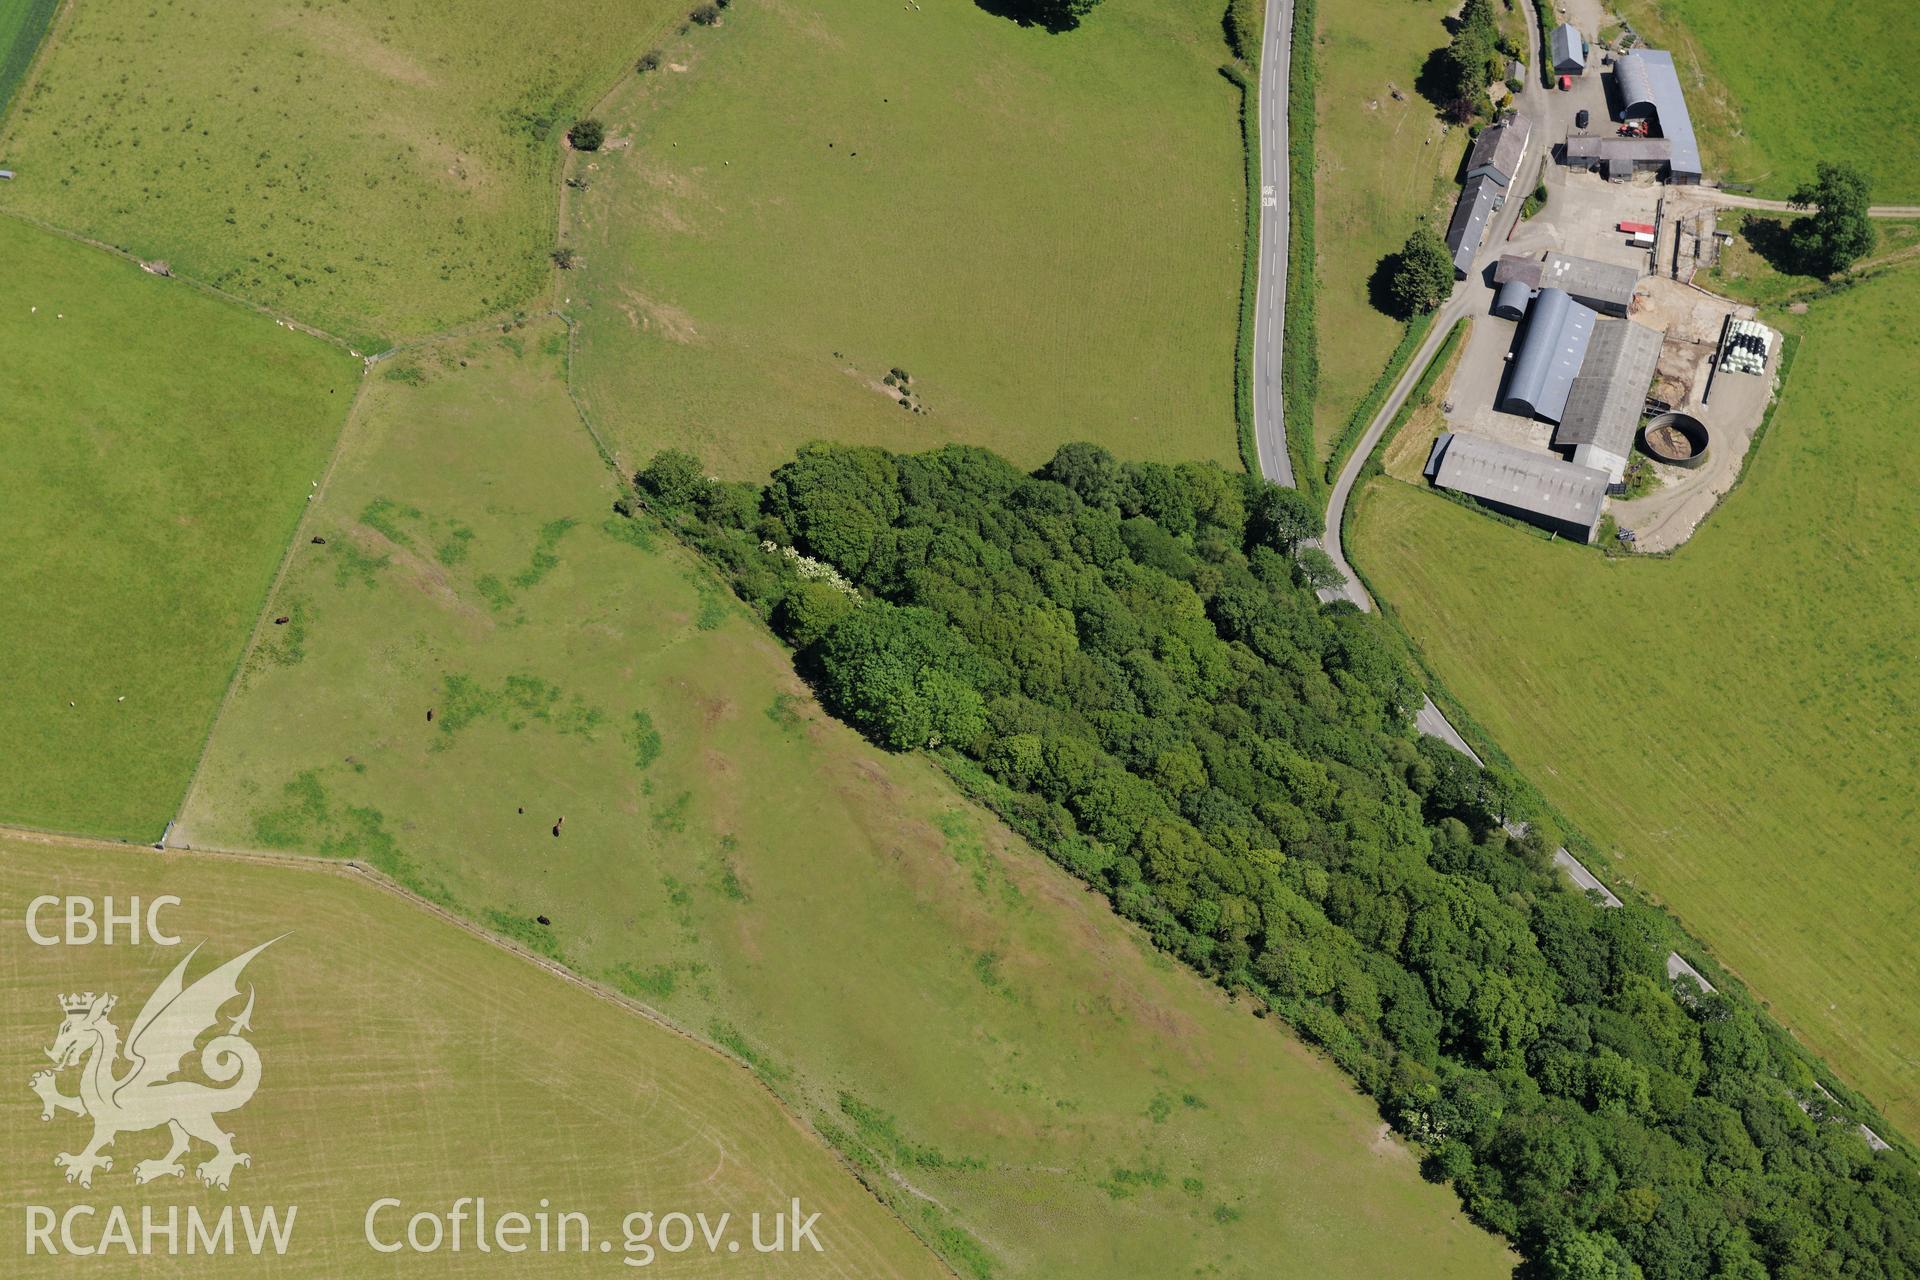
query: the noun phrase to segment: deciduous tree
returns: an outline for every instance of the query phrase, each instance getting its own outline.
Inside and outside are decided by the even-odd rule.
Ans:
[[[1441,305],[1451,293],[1455,282],[1454,264],[1445,242],[1431,227],[1423,224],[1414,229],[1395,258],[1391,280],[1391,288],[1394,302],[1403,313],[1409,316],[1431,312]]]
[[[1825,276],[1844,271],[1874,247],[1875,236],[1870,217],[1870,190],[1867,178],[1853,166],[1823,162],[1818,165],[1816,180],[1802,185],[1792,196],[1793,205],[1813,211],[1792,223],[1789,241],[1797,257],[1812,273]]]

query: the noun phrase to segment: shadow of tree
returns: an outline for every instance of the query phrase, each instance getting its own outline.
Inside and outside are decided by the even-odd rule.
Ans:
[[[1012,21],[1023,27],[1036,27],[1051,34],[1062,34],[1079,27],[1079,16],[1073,12],[1068,0],[975,0],[976,6],[986,13]]]
[[[1819,278],[1821,274],[1793,242],[1790,219],[1749,215],[1744,218],[1739,234],[1749,248],[1775,271],[1785,274]]]
[[[1393,281],[1399,270],[1402,254],[1398,251],[1393,251],[1382,256],[1367,281],[1369,303],[1375,310],[1396,321],[1403,321],[1409,318],[1408,312],[1394,296]]]
[[[1443,46],[1430,51],[1414,81],[1414,90],[1432,106],[1437,114],[1444,115],[1456,97],[1456,75],[1448,47]]]

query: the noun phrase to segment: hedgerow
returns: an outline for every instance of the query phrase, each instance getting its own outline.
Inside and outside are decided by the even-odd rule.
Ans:
[[[1324,488],[1311,464],[1314,412],[1317,395],[1317,284],[1315,222],[1316,179],[1315,154],[1317,72],[1315,62],[1316,0],[1295,0],[1288,95],[1289,159],[1289,249],[1282,362],[1282,392],[1289,448],[1297,482],[1315,496]]]

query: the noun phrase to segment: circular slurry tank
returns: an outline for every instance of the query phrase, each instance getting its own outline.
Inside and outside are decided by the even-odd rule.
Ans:
[[[1708,447],[1708,433],[1704,424],[1695,416],[1679,412],[1669,412],[1657,416],[1649,421],[1643,429],[1642,440],[1646,452],[1657,461],[1686,468],[1698,467],[1705,459]]]

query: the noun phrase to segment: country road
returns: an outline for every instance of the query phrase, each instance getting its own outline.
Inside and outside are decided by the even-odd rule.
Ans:
[[[1261,199],[1252,380],[1252,405],[1256,450],[1262,474],[1282,486],[1293,487],[1295,482],[1287,442],[1281,379],[1288,260],[1290,203],[1287,114],[1293,13],[1292,0],[1268,0],[1258,89],[1257,118],[1260,147]]]
[[[1285,487],[1296,487],[1287,441],[1280,378],[1283,351],[1290,208],[1287,115],[1287,94],[1291,55],[1292,0],[1268,0],[1260,75],[1258,112],[1262,181],[1253,390],[1256,447],[1262,476]],[[1324,547],[1346,579],[1345,595],[1364,611],[1372,605],[1345,555],[1338,526],[1360,467],[1417,383],[1454,321],[1468,312],[1486,290],[1472,274],[1457,287],[1339,477],[1329,507]],[[1468,744],[1429,697],[1416,718],[1419,729],[1472,756]],[[1496,255],[1518,216],[1521,201],[1511,201],[1489,227],[1482,256]],[[1530,78],[1519,97],[1520,107],[1542,118],[1546,91]],[[1539,34],[1533,9],[1523,5],[1532,48],[1539,49]],[[1546,144],[1544,131],[1538,131],[1527,152],[1536,157]]]
[[[1345,554],[1342,538],[1342,525],[1349,498],[1360,473],[1379,440],[1412,393],[1456,321],[1467,315],[1485,290],[1472,276],[1461,284],[1437,313],[1422,343],[1355,448],[1335,483],[1329,498],[1323,547],[1346,581],[1334,598],[1343,595],[1364,611],[1372,608],[1372,602]],[[1509,201],[1509,207],[1517,210],[1520,201]]]
[[[1373,605],[1346,555],[1342,540],[1342,525],[1352,490],[1379,440],[1412,393],[1455,323],[1476,308],[1486,310],[1492,298],[1484,277],[1485,265],[1500,255],[1524,205],[1521,199],[1511,199],[1490,219],[1475,264],[1435,315],[1426,337],[1369,426],[1348,457],[1329,497],[1324,548],[1346,580],[1343,595],[1364,611]],[[1559,116],[1570,117],[1572,108],[1561,105],[1531,74],[1517,97],[1516,110],[1532,120],[1532,131],[1517,171],[1530,174],[1542,168],[1556,128],[1568,122],[1556,119],[1555,107],[1560,107]],[[1423,725],[1445,726],[1437,735],[1458,746],[1459,736],[1430,700],[1422,713]],[[1538,52],[1541,42],[1534,6],[1519,5],[1526,22],[1529,49]],[[1515,181],[1514,191],[1530,190],[1532,184]]]

